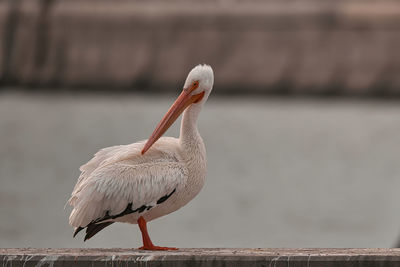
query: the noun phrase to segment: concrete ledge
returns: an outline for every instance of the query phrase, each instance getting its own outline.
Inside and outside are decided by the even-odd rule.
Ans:
[[[224,249],[220,248],[190,249],[181,249],[177,251],[160,252],[156,251],[141,251],[133,249],[22,249],[0,249],[0,265],[4,267],[9,266],[98,266],[158,266],[162,265],[167,266],[286,266],[296,267],[301,266],[311,267],[316,266],[349,266],[383,266],[387,267],[400,266],[400,249]]]

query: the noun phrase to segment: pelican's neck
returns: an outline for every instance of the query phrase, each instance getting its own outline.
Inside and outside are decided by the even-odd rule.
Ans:
[[[204,144],[202,139],[198,131],[197,126],[197,119],[200,112],[202,108],[202,104],[192,104],[184,111],[183,116],[181,123],[180,135],[179,140],[183,149],[187,152],[194,152],[193,150],[199,149],[203,150]]]

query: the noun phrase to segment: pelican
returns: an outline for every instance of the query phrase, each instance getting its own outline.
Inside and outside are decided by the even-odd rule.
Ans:
[[[90,161],[80,167],[81,173],[68,202],[73,208],[69,218],[69,223],[75,229],[74,235],[86,228],[85,241],[106,227],[116,222],[138,224],[142,235],[143,246],[138,249],[149,250],[167,250],[176,248],[161,247],[153,245],[147,230],[147,222],[168,214],[177,210],[185,205],[197,195],[203,187],[206,176],[206,152],[204,143],[197,129],[197,118],[212,89],[214,80],[213,71],[209,65],[198,65],[191,70],[186,79],[181,93],[154,130],[149,139],[132,144],[108,147],[98,151]],[[162,136],[183,111],[179,138],[166,137]]]

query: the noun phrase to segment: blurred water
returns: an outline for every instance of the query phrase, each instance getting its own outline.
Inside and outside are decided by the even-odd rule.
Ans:
[[[391,247],[395,242],[400,229],[399,192],[400,107],[396,102],[333,100],[298,100],[258,98],[231,98],[211,96],[200,117],[199,128],[206,143],[208,155],[208,180],[202,192],[187,206],[176,212],[149,224],[151,237],[156,244],[183,247]],[[142,243],[137,226],[116,224],[106,229],[91,240],[84,243],[81,236],[74,239],[68,223],[69,209],[62,210],[79,174],[78,167],[87,161],[100,148],[113,145],[130,143],[147,138],[175,96],[150,96],[136,95],[110,96],[32,95],[4,92],[0,96],[0,247],[137,247]],[[166,134],[177,137],[179,123]]]

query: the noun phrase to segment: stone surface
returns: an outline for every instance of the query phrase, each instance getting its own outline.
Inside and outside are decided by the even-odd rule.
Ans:
[[[387,94],[400,92],[400,52],[400,3],[395,1],[320,1],[316,0],[298,1],[215,1],[189,2],[176,0],[167,2],[157,1],[141,1],[41,0],[7,1],[16,8],[7,8],[3,1],[1,9],[13,12],[16,22],[10,25],[10,15],[5,22],[0,19],[0,26],[13,34],[0,36],[3,42],[12,42],[12,49],[3,49],[0,56],[9,59],[7,65],[0,68],[7,84],[38,85],[85,86],[95,88],[109,86],[120,88],[163,91],[174,90],[181,85],[180,81],[191,67],[202,62],[210,63],[218,75],[216,80],[221,92],[250,92],[254,93],[277,92],[281,93],[364,94]],[[12,36],[12,40],[4,39],[4,36]]]
[[[47,265],[56,267],[70,265],[81,266],[192,266],[286,266],[298,267],[335,266],[347,267],[360,266],[383,266],[388,267],[400,265],[400,249],[260,249],[229,249],[221,248],[189,249],[181,249],[177,251],[143,251],[132,249],[30,249],[0,249],[0,263],[4,266],[42,266]]]

